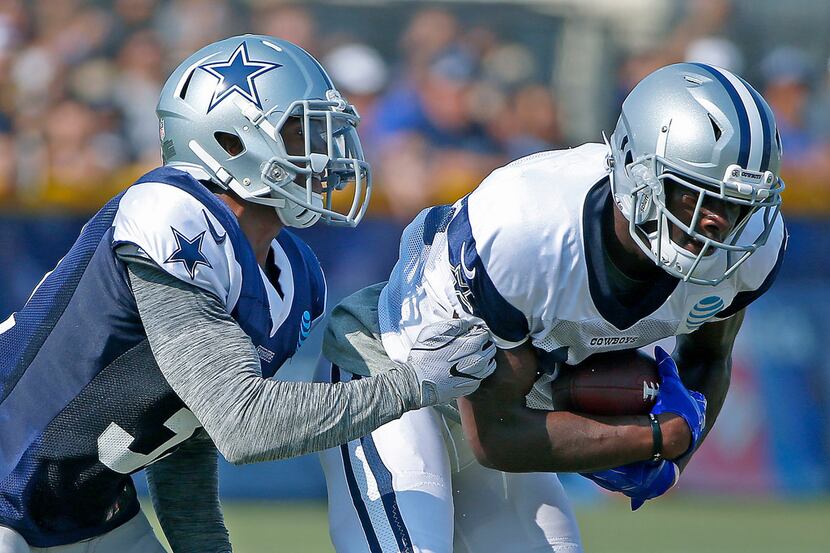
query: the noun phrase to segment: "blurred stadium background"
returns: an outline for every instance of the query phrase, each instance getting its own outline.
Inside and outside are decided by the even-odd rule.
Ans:
[[[395,261],[401,228],[423,206],[455,200],[503,162],[537,151],[601,140],[600,130],[612,131],[619,104],[634,82],[658,66],[684,60],[705,61],[737,71],[763,92],[775,111],[784,146],[785,212],[791,236],[787,259],[773,291],[751,308],[737,347],[732,388],[717,426],[671,496],[631,516],[622,500],[605,496],[579,478],[563,478],[579,510],[588,551],[820,552],[830,548],[830,367],[825,339],[830,333],[830,65],[830,2],[809,0],[596,0],[451,1],[339,0],[295,3],[261,0],[0,0],[0,320],[21,306],[36,283],[68,249],[88,215],[160,160],[154,106],[167,73],[190,53],[213,40],[245,32],[272,34],[298,43],[322,60],[339,86],[362,112],[361,137],[375,170],[376,192],[367,220],[356,230],[314,228],[302,233],[321,258],[332,293],[330,305],[350,291],[384,278]],[[314,457],[241,468],[222,466],[222,487],[236,551],[330,551],[325,523],[324,482]],[[298,379],[316,363],[317,337],[279,375]]]

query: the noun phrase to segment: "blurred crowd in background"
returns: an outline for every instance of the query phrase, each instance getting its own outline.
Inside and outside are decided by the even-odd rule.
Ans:
[[[642,77],[662,65],[685,60],[711,63],[738,72],[766,96],[776,115],[784,149],[785,211],[791,238],[786,259],[774,290],[752,306],[736,346],[732,386],[717,427],[684,475],[683,485],[694,491],[777,493],[809,496],[830,491],[830,359],[826,352],[830,305],[830,138],[829,3],[804,0],[559,0],[486,1],[338,0],[289,3],[273,0],[0,0],[0,321],[25,301],[32,288],[68,249],[89,214],[160,161],[155,108],[163,82],[172,69],[197,49],[218,39],[247,32],[273,35],[297,43],[320,59],[340,89],[361,112],[360,136],[374,170],[375,188],[368,217],[354,232],[318,225],[302,232],[326,270],[331,305],[349,292],[387,277],[396,257],[401,229],[423,206],[457,200],[497,166],[533,152],[599,141],[614,128],[623,97]],[[223,472],[224,494],[264,497],[322,497],[325,487],[315,460],[303,459]],[[281,369],[280,378],[313,366],[320,346],[313,335],[291,366]]]
[[[426,205],[451,202],[473,188],[492,169],[512,159],[538,151],[600,140],[600,130],[611,131],[620,101],[641,76],[662,65],[686,59],[714,63],[746,75],[772,104],[785,146],[786,210],[810,215],[830,213],[830,97],[827,62],[797,47],[766,40],[749,65],[741,44],[729,39],[729,30],[741,16],[736,3],[723,0],[669,1],[671,25],[657,44],[635,48],[611,42],[607,52],[614,73],[602,83],[613,87],[605,105],[595,107],[604,126],[582,137],[568,120],[584,116],[567,110],[556,89],[557,39],[566,19],[539,14],[540,21],[551,21],[545,40],[530,41],[520,32],[507,36],[498,18],[469,18],[489,6],[454,3],[389,2],[405,9],[405,16],[388,24],[380,8],[364,8],[362,17],[332,28],[330,12],[347,11],[349,2],[290,3],[258,0],[0,0],[0,204],[5,212],[36,210],[90,212],[160,161],[155,107],[162,84],[172,68],[195,50],[217,39],[245,32],[274,35],[299,44],[323,61],[341,91],[356,105],[363,118],[359,131],[375,173],[376,192],[370,212],[406,220]],[[530,20],[542,2],[530,2],[522,6]]]

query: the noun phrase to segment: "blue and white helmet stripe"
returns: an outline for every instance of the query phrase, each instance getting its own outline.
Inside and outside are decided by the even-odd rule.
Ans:
[[[763,126],[763,154],[759,171],[763,172],[768,170],[772,147],[772,143],[773,135],[775,131],[772,116],[766,103],[757,91],[750,87],[749,88],[757,109],[762,116]]]
[[[770,159],[773,128],[771,116],[763,106],[763,102],[757,92],[741,78],[726,70],[700,63],[693,64],[707,71],[722,84],[732,100],[735,108],[739,124],[739,133],[740,145],[738,163],[742,168],[761,172],[767,171]]]

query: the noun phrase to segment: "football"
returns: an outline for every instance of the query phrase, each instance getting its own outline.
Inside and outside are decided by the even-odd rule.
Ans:
[[[657,365],[654,359],[636,349],[625,350],[595,354],[575,366],[563,365],[555,380],[551,384],[554,409],[598,415],[612,416],[648,414],[659,397],[659,379]]]

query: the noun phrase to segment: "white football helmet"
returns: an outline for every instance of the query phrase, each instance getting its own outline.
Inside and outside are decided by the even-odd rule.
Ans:
[[[630,234],[643,251],[659,266],[674,276],[696,284],[715,285],[727,278],[755,251],[765,243],[780,212],[782,181],[779,176],[782,147],[771,109],[759,93],[739,77],[726,70],[699,63],[681,63],[659,69],[642,80],[625,99],[619,120],[610,140],[611,185],[615,201],[628,221]],[[741,216],[723,242],[706,237],[697,229],[704,201],[711,198],[741,206]],[[667,208],[665,184],[670,180],[698,197],[691,222],[685,223]],[[692,253],[671,240],[670,232],[672,224],[703,245],[699,253]]]
[[[165,82],[157,108],[164,165],[190,169],[225,190],[229,189],[245,200],[274,207],[283,223],[292,227],[308,227],[321,219],[327,223],[356,226],[365,214],[371,191],[370,168],[364,157],[356,130],[359,118],[355,108],[343,99],[322,67],[311,55],[291,43],[268,36],[244,35],[223,40],[204,47],[184,61]],[[288,124],[293,124],[304,137],[304,152],[288,151],[281,132]],[[352,196],[340,212],[333,207],[334,192],[351,188]]]

